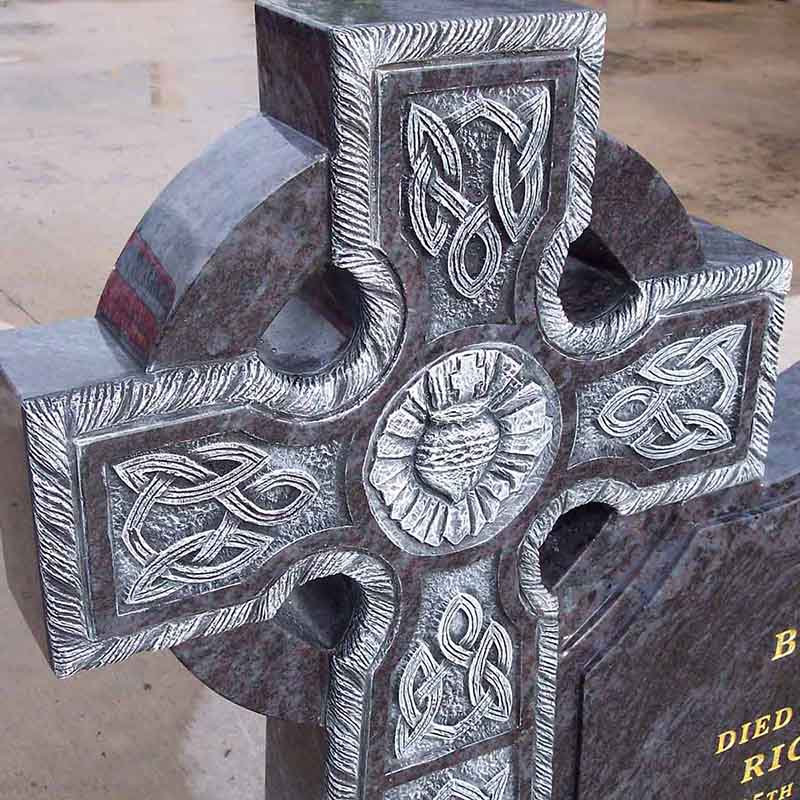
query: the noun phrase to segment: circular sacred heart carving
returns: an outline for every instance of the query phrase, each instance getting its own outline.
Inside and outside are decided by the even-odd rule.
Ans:
[[[371,440],[365,467],[365,482],[370,506],[383,531],[401,548],[424,556],[470,548],[495,536],[537,492],[553,461],[562,429],[558,397],[551,380],[532,356],[514,345],[495,343],[466,348],[442,357],[417,375],[392,399],[379,420]]]

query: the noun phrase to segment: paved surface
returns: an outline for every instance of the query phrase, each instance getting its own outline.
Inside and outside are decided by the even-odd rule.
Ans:
[[[191,158],[227,128],[258,109],[251,0],[36,0],[0,0],[0,326],[18,326],[92,314],[100,291],[122,245],[157,192]],[[661,169],[692,212],[734,229],[800,260],[800,53],[800,0],[720,3],[667,0],[615,0],[607,5],[610,25],[602,101],[602,126],[638,149]],[[259,717],[231,706],[202,687],[168,653],[139,656],[122,665],[59,683],[50,675],[0,577],[0,614],[3,636],[0,651],[0,797],[9,800],[49,797],[65,800],[215,800],[258,798],[263,780],[263,723]],[[800,325],[790,312],[783,359],[786,365],[800,357]]]

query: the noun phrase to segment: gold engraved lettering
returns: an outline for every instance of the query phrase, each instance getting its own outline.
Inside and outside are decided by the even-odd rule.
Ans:
[[[773,756],[772,763],[769,769],[770,772],[778,770],[780,767],[780,759],[782,752],[785,747],[785,744],[782,744],[773,748]]]
[[[794,797],[794,783],[789,783],[775,789],[760,791],[751,796],[749,796],[744,800],[789,800]]]
[[[720,755],[735,746],[737,742],[737,732],[734,730],[728,730],[718,736],[718,746],[716,751],[716,755]]]
[[[745,759],[743,776],[741,784],[749,783],[752,779],[765,776],[765,764],[770,755],[770,765],[767,771],[772,772],[782,769],[789,762],[795,763],[800,762],[800,735],[788,745],[784,743],[774,746],[771,751],[757,754]]]
[[[761,737],[771,732],[776,732],[787,726],[793,720],[794,712],[793,707],[786,707],[780,709],[772,714],[763,715],[742,725],[740,729],[731,729],[719,734],[717,748],[715,754],[719,755],[731,749],[736,745],[743,745],[750,741]]]
[[[800,737],[797,737],[792,743],[788,751],[787,756],[789,761],[796,762],[800,761],[800,751],[797,749],[800,748]]]
[[[769,732],[769,725],[772,715],[768,714],[760,717],[755,720],[755,728],[752,737],[754,739],[759,738]]]
[[[792,721],[793,715],[793,710],[790,706],[779,710],[776,714],[775,723],[773,727],[773,731],[777,731],[787,726]]]
[[[744,772],[744,776],[741,782],[743,784],[750,782],[756,777],[764,777],[764,770],[763,765],[766,758],[765,754],[758,754],[749,758],[745,759]]]
[[[759,716],[736,727],[722,732],[718,734],[715,755],[719,756],[747,743],[782,730],[792,722],[794,715],[794,707],[784,707],[772,713]],[[741,785],[747,784],[758,778],[762,778],[768,773],[776,772],[792,763],[800,763],[800,735],[792,741],[787,741],[774,745],[769,750],[751,755],[744,759]],[[798,628],[789,628],[775,634],[775,649],[771,660],[774,662],[793,655],[798,652]],[[787,800],[794,797],[794,783],[788,783],[778,788],[759,791],[749,796],[744,800]]]
[[[747,743],[750,739],[750,729],[752,724],[753,723],[749,722],[742,726],[742,734],[740,739],[739,744]]]
[[[772,659],[773,662],[794,654],[797,649],[797,643],[798,631],[795,627],[776,634],[776,647],[774,655]]]

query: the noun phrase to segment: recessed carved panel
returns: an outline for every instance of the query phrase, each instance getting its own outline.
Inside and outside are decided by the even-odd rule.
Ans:
[[[477,299],[498,277],[508,243],[516,243],[530,230],[541,211],[544,180],[543,153],[550,129],[551,113],[550,93],[546,86],[535,86],[528,89],[513,109],[505,102],[485,95],[481,90],[465,93],[454,111],[444,116],[417,102],[411,102],[406,123],[406,146],[411,172],[407,190],[408,213],[417,241],[431,257],[442,257],[451,289],[465,299]]]
[[[407,656],[401,660],[393,681],[395,703],[390,712],[390,762],[398,767],[432,759],[471,743],[481,741],[513,728],[518,698],[519,647],[516,632],[497,602],[496,558],[489,558],[468,567],[434,571],[425,579],[420,602],[420,616]]]
[[[11,403],[25,448],[35,535],[8,537],[42,582],[49,658],[59,676],[208,637],[203,679],[227,697],[253,696],[236,642],[265,655],[254,681],[274,696],[257,707],[271,715],[298,683],[285,646],[290,629],[330,649],[315,667],[303,648],[314,699],[295,722],[326,727],[327,759],[317,790],[278,793],[338,800],[550,800],[579,788],[586,769],[552,793],[558,727],[575,696],[558,672],[580,637],[561,622],[582,602],[550,591],[539,550],[560,516],[586,503],[602,503],[624,516],[755,481],[763,474],[790,263],[773,252],[676,211],[665,182],[618,146],[599,185],[593,182],[605,16],[569,5],[421,3],[309,3],[300,15],[275,2],[258,3],[261,62],[264,115],[243,123],[180,174],[136,227],[103,294],[97,321],[0,334],[0,395]],[[567,262],[591,251],[629,276],[628,290],[598,315],[570,315],[560,294]],[[333,330],[332,343],[302,351],[307,301]],[[615,551],[604,584],[616,586],[635,562]],[[657,263],[623,257],[642,240],[642,217]],[[690,267],[674,254],[676,237],[697,245]],[[168,301],[153,303],[154,285],[173,287]],[[620,739],[613,723],[600,733]]]
[[[421,740],[427,738],[450,745],[486,720],[506,722],[511,716],[513,690],[508,677],[512,667],[513,644],[505,628],[492,619],[484,626],[484,615],[480,600],[467,593],[460,593],[450,600],[438,624],[437,645],[442,658],[439,662],[425,642],[419,642],[400,679],[399,696],[400,717],[395,732],[395,754],[400,759]],[[469,711],[453,724],[441,722],[444,683],[448,669],[465,672]]]
[[[633,453],[653,468],[680,460],[685,460],[732,445],[737,432],[749,338],[747,325],[738,323],[711,330],[699,336],[680,338],[641,358],[632,365],[582,390],[578,395],[579,419],[571,464],[596,458],[619,457]]]
[[[387,800],[508,800],[516,796],[515,773],[512,750],[508,748],[503,748],[466,762],[454,768],[431,773],[410,783],[404,784],[386,793]]]
[[[569,159],[560,157],[569,153],[575,88],[575,62],[571,53],[559,52],[550,55],[491,60],[479,65],[427,65],[417,75],[411,70],[385,70],[381,84],[382,201],[400,218],[402,237],[422,269],[433,312],[427,322],[429,340],[473,323],[512,319],[517,271],[526,256],[536,262],[564,210],[563,198],[552,194],[564,185]],[[387,236],[394,237],[395,224],[386,223]],[[513,70],[515,78],[509,81],[506,68]]]
[[[314,450],[276,446],[242,434],[213,436],[160,450],[138,453],[106,466],[105,479],[109,510],[108,514],[118,612],[124,615],[219,589],[252,574],[285,543],[300,534],[335,526],[342,517],[341,501],[330,482],[338,448],[330,444]]]
[[[560,434],[561,422],[558,399],[550,379],[533,358],[517,347],[500,344],[469,348],[444,357],[418,375],[392,400],[373,433],[365,474],[370,505],[381,527],[400,547],[424,555],[473,546],[494,536],[538,489],[551,464]]]

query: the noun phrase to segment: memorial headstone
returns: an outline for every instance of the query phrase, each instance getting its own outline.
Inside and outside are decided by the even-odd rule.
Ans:
[[[268,717],[268,798],[462,800],[748,796],[789,785],[784,767],[800,760],[800,740],[750,744],[752,737],[791,730],[792,564],[797,565],[796,481],[761,490],[775,397],[778,344],[792,265],[774,252],[688,215],[664,180],[640,155],[597,130],[605,15],[563,2],[350,2],[278,0],[255,7],[262,114],[239,125],[183,170],[154,202],[123,248],[93,318],[0,334],[4,443],[20,468],[5,487],[4,549],[9,581],[57,676],[112,664],[142,651],[170,648],[207,685]],[[776,642],[788,656],[774,663],[763,657]]]

